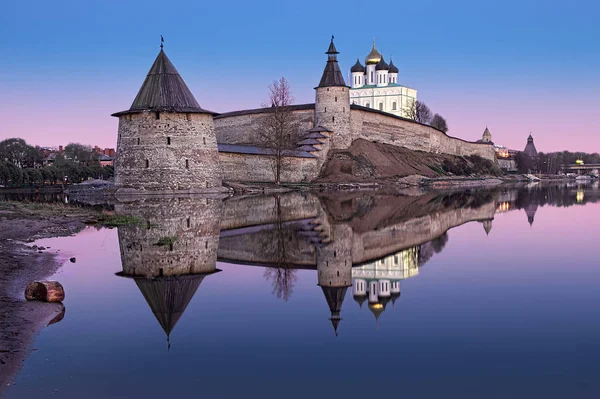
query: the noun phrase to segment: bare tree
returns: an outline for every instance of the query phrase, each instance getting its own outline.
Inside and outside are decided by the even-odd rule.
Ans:
[[[421,123],[428,124],[430,123],[432,118],[430,109],[425,103],[417,100],[413,100],[407,105],[409,106],[405,109],[405,113],[407,117]]]
[[[276,218],[276,227],[274,240],[268,242],[269,248],[265,248],[265,252],[269,253],[275,250],[274,266],[265,269],[264,276],[267,280],[272,280],[273,294],[287,302],[292,294],[294,284],[297,278],[295,272],[296,272],[288,258],[288,248],[286,248],[286,232],[284,231],[281,204],[281,199],[279,194],[274,194],[275,206],[273,210]]]
[[[255,129],[255,133],[259,138],[261,144],[274,151],[273,169],[275,183],[279,185],[281,180],[281,174],[283,163],[283,154],[286,149],[290,149],[293,145],[292,139],[298,128],[298,123],[293,114],[291,107],[294,100],[290,90],[289,84],[286,79],[283,77],[278,80],[273,82],[269,87],[269,97],[268,102],[263,104],[263,107],[268,109],[266,113],[258,122]]]
[[[436,128],[446,133],[449,129],[446,121],[443,117],[436,113],[433,118],[431,122],[431,126]]]

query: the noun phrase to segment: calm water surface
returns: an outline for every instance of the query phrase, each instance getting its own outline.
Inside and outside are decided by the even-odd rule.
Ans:
[[[115,211],[139,215],[144,224],[116,229],[88,228],[73,237],[41,240],[37,243],[77,258],[76,264],[67,262],[55,277],[66,287],[65,319],[42,330],[26,363],[6,395],[11,399],[51,395],[62,398],[251,397],[343,397],[584,398],[600,398],[600,270],[598,236],[600,229],[600,192],[596,186],[529,187],[470,193],[379,196],[364,194],[287,195],[220,200],[203,199],[151,200],[114,204]]]

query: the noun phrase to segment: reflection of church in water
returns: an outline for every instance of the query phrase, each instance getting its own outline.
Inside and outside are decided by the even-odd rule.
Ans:
[[[383,196],[353,195],[341,198],[297,193],[287,193],[274,196],[234,198],[228,200],[196,198],[150,198],[114,205],[117,213],[134,215],[144,221],[141,225],[120,227],[118,232],[122,263],[122,270],[119,275],[133,280],[168,338],[202,283],[217,271],[216,261],[266,267],[273,270],[311,269],[316,271],[317,281],[329,309],[329,317],[336,334],[342,319],[342,309],[349,287],[360,308],[373,313],[377,322],[384,311],[399,300],[402,280],[418,275],[420,267],[443,248],[450,228],[472,221],[492,220],[496,207],[494,201],[458,209],[449,201],[440,201],[434,194],[415,196]]]

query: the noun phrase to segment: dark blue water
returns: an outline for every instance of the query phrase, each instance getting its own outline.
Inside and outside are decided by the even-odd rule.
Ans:
[[[183,202],[179,221],[175,204],[137,203],[120,209],[164,222],[157,233],[152,228],[88,229],[73,237],[42,240],[38,243],[77,257],[77,263],[66,263],[56,277],[66,288],[65,319],[42,330],[27,361],[6,395],[12,398],[52,395],[63,398],[211,397],[363,397],[378,396],[492,398],[600,398],[600,306],[600,267],[597,236],[600,231],[600,206],[597,187],[567,187],[547,189],[531,187],[515,191],[501,190],[483,194],[458,196],[392,197],[349,196],[341,198],[284,197],[220,203]],[[352,282],[376,270],[380,281],[399,282],[400,297],[379,297],[374,301],[356,295]],[[353,261],[351,269],[339,266],[341,282],[348,269],[353,277],[342,296],[335,272],[330,283],[320,272],[328,273],[344,256]],[[317,239],[306,227],[306,221],[320,218],[329,233]],[[173,250],[151,245],[164,232],[177,235]],[[181,275],[204,276],[192,296]],[[203,272],[216,264],[221,271],[189,274],[188,265]],[[132,263],[137,277],[122,277],[114,273],[133,274]],[[181,309],[181,301],[188,302],[182,314],[173,315]],[[337,245],[335,258],[327,251]],[[340,309],[338,320],[331,303]],[[277,257],[283,246],[286,257]],[[342,234],[352,233],[352,241]]]

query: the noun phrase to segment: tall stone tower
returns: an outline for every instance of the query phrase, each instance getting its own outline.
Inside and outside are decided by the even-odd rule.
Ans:
[[[161,192],[197,192],[220,191],[222,178],[213,123],[213,113],[201,108],[177,71],[163,50],[161,44],[161,49],[134,101],[129,110],[113,114],[119,121],[116,159],[115,164],[115,182],[121,191],[136,193]]]
[[[346,84],[337,61],[337,54],[339,54],[334,44],[332,35],[331,42],[327,51],[328,60],[319,84],[316,88],[315,111],[315,127],[320,126],[324,127],[332,131],[330,138],[330,144],[331,148],[348,148],[352,142],[350,122],[350,101],[349,88]]]

